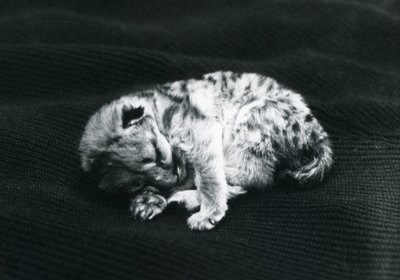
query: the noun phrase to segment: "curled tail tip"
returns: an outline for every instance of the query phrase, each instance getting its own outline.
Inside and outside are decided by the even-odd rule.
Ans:
[[[328,146],[324,151],[323,155],[319,158],[315,158],[309,163],[301,167],[297,170],[293,171],[289,171],[288,174],[295,179],[301,184],[314,183],[321,183],[330,169],[332,165],[333,161],[332,154],[332,150]]]
[[[313,159],[306,164],[299,166],[295,167],[291,170],[287,170],[282,173],[280,177],[287,175],[297,181],[302,185],[317,183],[321,183],[330,169],[333,163],[333,152],[329,138],[325,135],[318,143],[311,145],[310,149],[313,153]]]

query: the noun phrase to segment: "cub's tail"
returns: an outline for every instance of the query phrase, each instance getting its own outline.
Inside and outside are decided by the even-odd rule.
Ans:
[[[314,147],[314,158],[308,163],[296,169],[297,170],[288,171],[287,174],[297,180],[301,184],[305,184],[315,182],[321,182],[326,174],[329,170],[331,166],[333,161],[332,156],[332,151],[329,139],[325,138]]]

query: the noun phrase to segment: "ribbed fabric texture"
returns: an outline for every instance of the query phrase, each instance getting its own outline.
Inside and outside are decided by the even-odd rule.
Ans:
[[[0,15],[0,279],[283,279],[400,279],[400,5],[398,1],[378,1],[322,0],[288,1],[259,0],[243,1],[128,0],[122,1],[13,1],[2,1]],[[321,185],[311,189],[299,190],[288,184],[278,184],[270,191],[247,195],[231,202],[226,218],[212,232],[191,232],[186,225],[188,213],[175,207],[149,223],[134,221],[128,214],[128,197],[104,194],[80,169],[77,148],[86,120],[104,103],[143,86],[195,76],[217,70],[260,72],[303,94],[316,116],[331,136],[335,163],[330,174]]]

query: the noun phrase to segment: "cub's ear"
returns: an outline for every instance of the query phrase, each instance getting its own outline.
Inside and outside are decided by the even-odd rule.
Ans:
[[[144,108],[142,107],[136,107],[136,108],[128,106],[124,106],[122,110],[122,125],[124,129],[129,127],[135,122],[139,120],[143,117],[144,113]]]

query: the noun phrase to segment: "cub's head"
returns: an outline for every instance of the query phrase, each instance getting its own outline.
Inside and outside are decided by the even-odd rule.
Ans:
[[[166,138],[159,130],[153,108],[152,95],[145,95],[139,96],[127,96],[104,106],[89,119],[80,143],[80,148],[82,168],[100,179],[100,188],[109,191],[121,191],[134,192],[149,185],[167,189],[174,187],[177,183],[178,178],[174,169],[171,147]]]

